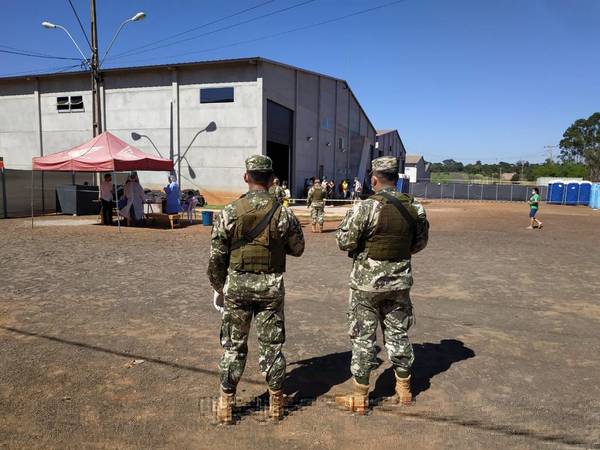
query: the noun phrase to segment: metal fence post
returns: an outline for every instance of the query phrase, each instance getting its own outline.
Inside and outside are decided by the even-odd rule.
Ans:
[[[471,184],[468,184],[467,187],[467,200],[470,200],[470,188]]]
[[[480,201],[484,200],[483,199],[483,183],[481,186],[481,190]]]
[[[455,193],[456,183],[453,183],[453,200],[455,200]]]
[[[496,184],[496,201],[498,201],[498,194],[499,188],[499,184]]]
[[[511,183],[510,199],[511,203],[513,200],[513,194],[514,184]]]
[[[428,183],[425,184],[424,198],[428,198],[427,195],[427,189]]]
[[[2,168],[0,168],[1,175],[2,181],[1,179],[2,189],[3,213],[3,218],[7,218],[8,216],[7,209],[8,211],[7,204],[7,196],[6,189],[5,174],[5,170],[3,166]]]
[[[443,200],[443,188],[444,184],[442,182],[440,185],[440,200]]]

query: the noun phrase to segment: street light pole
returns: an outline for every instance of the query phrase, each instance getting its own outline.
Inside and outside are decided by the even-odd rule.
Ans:
[[[181,188],[181,162],[185,157],[187,153],[190,149],[197,137],[203,132],[214,132],[217,128],[215,122],[211,121],[205,128],[198,131],[194,136],[185,150],[182,155],[178,155],[177,160],[177,174],[178,180]],[[188,164],[189,167],[189,161]]]
[[[98,135],[102,132],[102,124],[101,105],[99,93],[99,86],[101,79],[99,70],[98,47],[97,25],[96,16],[96,7],[95,0],[91,0],[90,8],[91,18],[91,42],[92,46],[91,69],[92,95],[92,104],[93,132],[94,137]]]

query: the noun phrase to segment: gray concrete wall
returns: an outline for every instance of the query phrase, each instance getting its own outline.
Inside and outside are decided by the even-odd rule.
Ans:
[[[39,140],[38,127],[35,119],[36,115],[36,94],[34,94],[34,82],[23,85],[23,90],[13,95],[4,95],[4,90],[0,86],[0,156],[3,156],[6,167],[14,169],[26,170],[31,168],[31,158],[39,155]]]
[[[218,63],[202,66],[161,67],[127,71],[109,71],[105,73],[101,92],[104,128],[129,143],[150,154],[157,154],[149,140],[132,141],[131,135],[133,131],[150,136],[164,157],[168,157],[172,135],[174,154],[184,152],[196,133],[213,120],[217,125],[216,132],[199,134],[181,166],[183,188],[198,188],[210,202],[224,202],[237,196],[246,189],[242,179],[245,158],[254,153],[266,153],[266,102],[271,100],[294,111],[293,140],[293,190],[295,195],[302,191],[304,178],[318,175],[322,165],[324,175],[337,181],[345,177],[352,178],[359,164],[364,138],[374,144],[375,131],[344,81],[264,61],[241,61],[230,63]],[[10,169],[31,169],[31,157],[64,150],[80,144],[92,137],[90,78],[85,74],[66,74],[29,79],[0,80],[0,154]],[[221,87],[234,86],[236,100],[232,103],[200,104],[200,89],[204,87]],[[82,95],[84,103],[84,111],[57,112],[56,97]],[[167,173],[139,173],[142,185],[152,188],[161,188],[165,184]],[[340,136],[344,141],[340,150],[337,140]]]
[[[157,152],[148,139],[143,138],[135,142],[131,136],[132,131],[148,136],[154,143],[163,157],[168,158],[170,150],[171,116],[171,103],[174,98],[172,94],[172,72],[167,70],[149,72],[109,73],[104,76],[104,130],[109,131],[126,142],[149,154],[158,156]],[[145,188],[160,189],[166,184],[168,174],[164,172],[139,172],[140,182]]]
[[[268,63],[262,63],[259,72],[263,76],[265,101],[271,100],[293,110],[295,114],[294,129],[293,170],[294,176],[292,188],[293,195],[300,195],[303,189],[304,179],[319,175],[319,168],[323,165],[323,175],[340,182],[342,178],[353,178],[357,173],[365,138],[368,144],[375,145],[375,130],[345,82],[290,67],[283,67]],[[341,136],[343,143],[341,150],[338,140]]]
[[[216,122],[217,130],[211,133],[203,133],[198,136],[187,154],[187,161],[182,162],[182,172],[188,179],[183,179],[184,187],[192,184],[204,192],[209,202],[235,198],[247,189],[243,179],[245,169],[244,160],[252,154],[262,153],[262,84],[258,81],[237,83],[211,83],[180,86],[179,100],[180,104],[180,117],[181,149],[183,153],[196,133],[211,121]],[[235,103],[199,104],[199,91],[201,87],[226,86],[234,86]],[[197,177],[192,180],[187,172],[188,161]]]
[[[378,147],[375,152],[374,156],[394,156],[400,159],[400,172],[404,173],[404,164],[406,155],[406,151],[400,138],[396,130],[377,136]]]

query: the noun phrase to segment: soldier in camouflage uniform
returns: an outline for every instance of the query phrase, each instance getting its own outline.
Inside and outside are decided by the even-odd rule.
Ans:
[[[269,193],[275,197],[280,203],[283,203],[284,198],[286,197],[285,190],[281,185],[280,187],[280,182],[278,178],[274,178],[272,186],[269,189]]]
[[[353,394],[337,397],[337,403],[359,414],[364,414],[368,408],[369,377],[371,370],[377,367],[376,352],[376,329],[380,322],[384,335],[384,343],[396,375],[396,393],[401,404],[411,404],[413,400],[410,386],[411,369],[414,359],[412,347],[407,334],[414,320],[409,292],[412,285],[411,255],[424,249],[427,244],[429,226],[423,206],[410,197],[396,190],[395,186],[398,176],[398,162],[396,158],[387,156],[372,160],[372,186],[376,194],[366,200],[355,204],[338,227],[336,237],[339,248],[353,257],[353,265],[350,277],[349,320],[349,333],[352,343],[351,371],[354,377]]]
[[[259,347],[259,366],[268,384],[270,396],[270,417],[276,421],[283,417],[283,402],[282,385],[285,377],[286,363],[282,350],[285,339],[284,314],[284,276],[286,255],[299,256],[303,253],[305,244],[301,226],[291,210],[279,204],[268,192],[273,176],[271,159],[260,154],[247,158],[244,179],[249,186],[249,192],[239,199],[227,205],[217,218],[213,228],[210,255],[207,274],[215,293],[215,306],[222,305],[224,310],[220,337],[224,352],[219,365],[221,393],[217,406],[217,418],[222,423],[233,423],[232,412],[236,389],[244,370],[248,350],[247,341],[252,318],[255,316]]]
[[[312,227],[311,231],[314,233],[317,232],[321,233],[323,229],[326,192],[324,188],[322,187],[319,179],[315,179],[313,185],[308,192],[307,197],[307,205],[310,209],[311,213],[311,221]]]

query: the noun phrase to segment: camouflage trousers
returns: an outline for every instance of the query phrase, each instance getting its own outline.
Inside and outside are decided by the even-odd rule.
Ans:
[[[281,389],[285,377],[286,363],[282,350],[285,339],[284,312],[284,298],[259,300],[253,299],[244,300],[225,298],[224,311],[220,335],[220,339],[224,352],[219,364],[220,380],[223,391],[235,391],[244,371],[248,350],[247,341],[253,315],[255,320],[258,339],[259,367],[269,386],[273,391]]]
[[[324,207],[322,206],[311,206],[311,214],[312,224],[318,224],[322,225],[324,222]]]
[[[399,375],[403,376],[410,372],[414,359],[413,349],[407,334],[414,321],[412,306],[408,290],[403,290],[387,292],[370,292],[351,289],[350,293],[348,319],[349,323],[349,333],[352,343],[351,373],[358,379],[367,379],[371,371],[377,367],[376,334],[379,322],[383,332],[384,342],[390,361]]]

